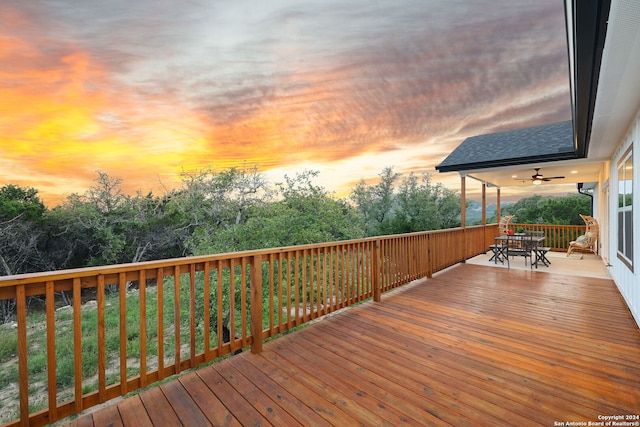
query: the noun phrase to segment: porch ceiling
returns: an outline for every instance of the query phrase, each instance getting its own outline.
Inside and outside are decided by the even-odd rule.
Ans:
[[[538,187],[542,189],[546,186],[560,184],[571,184],[597,182],[604,165],[604,162],[590,162],[582,159],[564,161],[547,163],[541,163],[526,165],[517,165],[494,168],[489,168],[465,171],[465,175],[493,186],[502,187],[516,187],[525,186]],[[540,168],[540,173],[545,177],[565,176],[565,178],[542,183],[540,186],[534,186],[531,181],[531,176],[535,173],[534,168]]]

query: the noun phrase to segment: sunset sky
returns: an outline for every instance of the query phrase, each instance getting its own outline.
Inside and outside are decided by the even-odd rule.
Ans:
[[[82,193],[93,184],[97,169],[123,179],[125,190],[159,193],[178,186],[180,173],[209,167],[256,166],[273,182],[305,170],[321,171],[317,182],[342,197],[361,179],[373,180],[386,165],[401,173],[433,171],[435,180],[459,189],[459,178],[454,174],[438,174],[434,169],[465,137],[571,119],[563,4],[560,0],[237,0],[232,1],[111,0],[1,0],[0,5],[0,186],[11,183],[36,188],[50,207],[72,192]]]

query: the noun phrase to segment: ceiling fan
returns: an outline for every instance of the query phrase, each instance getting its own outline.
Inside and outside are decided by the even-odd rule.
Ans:
[[[534,185],[539,185],[543,182],[547,182],[552,180],[555,179],[561,179],[565,178],[564,176],[548,177],[543,177],[543,175],[539,173],[540,168],[535,168],[535,172],[536,172],[533,176],[532,174],[531,180]]]

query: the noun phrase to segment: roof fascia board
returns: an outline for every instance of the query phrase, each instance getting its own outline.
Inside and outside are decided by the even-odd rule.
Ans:
[[[493,160],[489,162],[482,162],[468,163],[457,165],[446,166],[439,165],[434,168],[440,172],[455,172],[490,168],[512,166],[526,164],[547,162],[569,160],[573,160],[578,158],[575,153],[569,152],[550,155],[526,157],[497,160]]]
[[[600,69],[606,34],[611,0],[572,0],[572,6],[573,16],[569,17],[573,20],[574,65],[575,97],[574,118],[576,153],[579,158],[587,158],[596,98]]]

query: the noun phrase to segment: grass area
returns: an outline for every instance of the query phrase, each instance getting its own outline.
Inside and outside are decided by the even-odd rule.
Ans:
[[[18,341],[17,338],[17,334],[13,333],[10,325],[3,325],[0,328],[0,363],[4,363],[14,358],[17,352]]]

